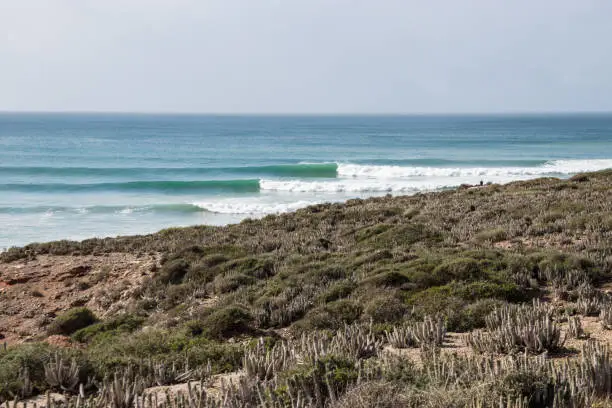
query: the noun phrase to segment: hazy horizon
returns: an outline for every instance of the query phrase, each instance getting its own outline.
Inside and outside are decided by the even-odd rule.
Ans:
[[[327,116],[334,117],[366,116],[381,117],[389,116],[404,117],[417,117],[472,116],[561,116],[583,115],[587,116],[612,115],[612,110],[568,111],[505,111],[473,112],[214,112],[182,111],[117,111],[109,110],[105,111],[73,110],[49,110],[45,111],[23,110],[0,110],[0,115],[8,115],[12,114],[21,115],[129,115],[181,116],[214,116],[275,117],[305,117],[312,116],[323,117]]]
[[[604,0],[554,0],[508,2],[484,0],[422,2],[414,0],[332,0],[258,1],[136,0],[116,1],[26,0],[0,3],[0,112],[89,113],[300,115],[374,115],[612,113],[612,81],[608,80],[612,67],[612,47],[606,39],[612,37],[612,2]]]

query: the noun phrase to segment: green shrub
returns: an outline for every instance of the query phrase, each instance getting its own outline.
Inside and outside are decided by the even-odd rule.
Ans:
[[[49,326],[48,330],[49,334],[55,334],[70,335],[76,331],[96,323],[98,320],[91,310],[85,307],[77,307],[79,308],[74,308],[67,311],[61,315],[57,316]]]
[[[296,391],[300,390],[308,395],[317,396],[320,406],[325,406],[324,402],[330,397],[330,389],[337,395],[342,394],[348,387],[356,382],[359,376],[355,361],[333,355],[329,355],[318,359],[311,363],[304,364],[297,367],[284,373],[283,377],[288,386]]]
[[[352,265],[353,268],[357,268],[364,265],[373,264],[379,265],[383,263],[383,261],[393,259],[393,254],[387,249],[383,249],[372,252],[368,252],[364,255],[357,257],[354,261]]]
[[[362,283],[364,285],[369,285],[377,287],[399,287],[404,284],[410,282],[410,279],[405,275],[397,271],[390,271],[388,272],[383,272],[363,280]]]
[[[215,310],[202,320],[203,333],[211,338],[218,339],[224,339],[249,332],[251,329],[252,317],[246,309],[238,306],[229,306]]]
[[[251,277],[261,279],[269,277],[275,274],[274,262],[271,259],[267,258],[247,257],[228,262],[223,265],[223,270],[235,272]]]
[[[231,272],[224,275],[217,275],[214,279],[211,285],[214,292],[220,294],[228,293],[236,290],[241,287],[251,285],[257,281],[254,277],[246,275],[242,273],[235,273]]]
[[[333,284],[326,290],[318,296],[317,301],[319,302],[326,303],[338,300],[344,298],[348,297],[353,291],[356,287],[356,285],[353,281],[345,280],[344,281],[340,281]]]
[[[222,343],[208,339],[204,337],[187,335],[185,330],[171,332],[166,330],[152,329],[133,333],[122,333],[115,337],[103,337],[89,346],[88,355],[91,362],[99,376],[129,367],[141,372],[147,372],[149,362],[163,362],[181,367],[188,361],[191,368],[195,368],[206,364],[210,361],[214,373],[233,371],[239,368],[243,352],[242,346],[237,344]]]
[[[504,229],[500,228],[495,229],[487,230],[479,232],[475,236],[475,241],[482,243],[494,243],[503,241],[508,239],[508,234]]]
[[[422,243],[428,245],[432,245],[436,243],[441,242],[442,238],[439,233],[430,231],[424,224],[416,223],[411,223],[404,225],[398,225],[391,228],[377,236],[375,243],[379,247],[409,246],[418,243]]]
[[[396,322],[402,319],[410,312],[410,308],[401,301],[397,297],[389,295],[390,296],[379,296],[367,302],[365,308],[364,313],[366,317],[371,319],[375,323],[381,323]]]
[[[484,317],[496,306],[508,302],[523,302],[529,300],[529,294],[512,283],[497,283],[488,281],[464,282],[453,281],[447,285],[432,287],[408,296],[407,303],[414,306],[420,314],[430,315],[443,314],[447,319],[447,328],[452,331],[465,331],[484,326]]]
[[[44,372],[43,363],[52,351],[51,347],[45,343],[32,343],[11,347],[4,351],[0,347],[0,400],[14,399],[14,395],[18,395],[22,397],[28,397],[34,393],[39,392],[45,389]],[[30,379],[33,384],[33,389],[31,393],[25,392],[24,385],[24,379],[21,375],[23,369],[27,369],[30,374]]]
[[[449,282],[453,280],[476,280],[484,277],[485,275],[481,269],[478,261],[472,258],[450,258],[452,259],[446,260],[436,267],[433,272],[434,277],[440,282],[443,283]]]
[[[334,330],[342,327],[345,323],[349,324],[359,319],[362,312],[362,307],[355,301],[345,299],[326,304],[310,310],[303,319],[297,322],[298,328],[303,330],[320,329],[330,329]]]
[[[520,302],[528,300],[527,294],[514,283],[497,283],[489,281],[479,281],[467,283],[454,281],[438,289],[443,292],[446,291],[451,296],[455,296],[468,301],[474,301],[482,299],[502,299],[511,302]]]
[[[89,342],[101,336],[115,336],[121,333],[131,333],[140,327],[143,323],[145,319],[144,318],[127,314],[123,314],[107,321],[95,323],[89,326],[76,331],[72,336],[73,339],[80,342]]]
[[[331,265],[323,267],[312,272],[312,276],[317,283],[328,281],[332,281],[346,278],[347,272],[345,268],[341,266],[335,265]]]
[[[164,263],[161,268],[156,275],[156,279],[162,283],[167,284],[177,284],[181,282],[187,273],[189,269],[189,263],[184,259],[180,258],[170,260]]]
[[[357,242],[366,240],[375,236],[383,233],[392,227],[392,225],[386,224],[377,224],[379,225],[369,226],[364,228],[360,230],[355,233],[355,238]]]
[[[506,397],[510,396],[515,398],[526,399],[538,404],[537,406],[547,407],[551,405],[554,399],[554,393],[550,391],[554,385],[552,380],[542,373],[529,372],[523,371],[517,371],[502,376],[495,382],[489,385],[490,393],[493,396]]]
[[[483,299],[467,305],[453,313],[449,313],[447,321],[447,326],[449,330],[460,332],[466,332],[471,330],[485,327],[485,319],[495,308],[500,307],[506,302],[498,299]]]
[[[557,278],[565,280],[569,272],[578,272],[583,273],[588,280],[596,281],[603,275],[602,271],[595,268],[594,262],[586,258],[574,255],[552,252],[553,253],[540,254],[540,259],[537,267],[542,278]]]
[[[82,351],[77,349],[62,349],[51,346],[46,343],[31,343],[10,347],[5,351],[0,348],[0,400],[13,399],[16,395],[22,398],[37,394],[44,393],[49,387],[45,378],[44,365],[49,359],[51,355],[57,355],[66,361],[75,360],[79,367],[79,377],[81,382],[85,383],[94,373],[91,366]],[[24,386],[24,370],[27,370],[28,376],[31,383],[31,390]]]

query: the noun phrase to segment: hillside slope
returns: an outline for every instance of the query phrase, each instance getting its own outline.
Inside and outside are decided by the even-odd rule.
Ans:
[[[29,245],[0,254],[0,334],[10,343],[33,343],[11,348],[0,357],[11,370],[29,360],[34,385],[30,394],[51,387],[39,370],[56,346],[84,364],[80,374],[101,378],[119,368],[131,367],[149,379],[159,362],[200,367],[210,361],[209,373],[223,373],[245,368],[244,352],[258,348],[249,339],[262,336],[269,342],[294,342],[325,329],[329,331],[366,330],[382,344],[392,342],[388,334],[407,326],[414,345],[442,345],[429,337],[439,331],[468,332],[486,327],[489,339],[496,336],[487,315],[505,310],[514,315],[560,323],[569,314],[596,315],[609,304],[605,292],[612,274],[612,170],[576,176],[570,180],[544,179],[454,190],[404,197],[385,197],[314,206],[292,213],[221,227],[172,228],[151,235]],[[475,351],[496,354],[555,351],[555,339],[536,347],[525,341],[498,349],[479,337],[460,337],[465,347]],[[23,384],[0,367],[0,395],[7,397],[19,392]],[[533,298],[546,302],[523,312],[508,308],[507,303],[531,302]],[[279,368],[274,390],[287,380],[299,367]],[[348,360],[325,363],[348,370],[364,356],[353,356]],[[429,340],[419,339],[419,329]],[[38,343],[53,334],[49,342]]]

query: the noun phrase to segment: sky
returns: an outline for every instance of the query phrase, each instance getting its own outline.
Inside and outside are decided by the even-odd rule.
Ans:
[[[0,0],[0,111],[78,111],[224,113],[454,113],[612,111],[612,0],[113,0]]]

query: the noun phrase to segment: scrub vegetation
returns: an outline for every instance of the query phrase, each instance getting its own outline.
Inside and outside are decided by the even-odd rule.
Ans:
[[[29,245],[0,254],[1,263],[21,262],[43,255],[78,255],[111,256],[117,253],[160,254],[160,261],[120,309],[101,318],[83,306],[62,312],[47,325],[37,341],[11,346],[0,352],[0,400],[22,399],[51,390],[64,393],[83,406],[129,407],[138,399],[142,405],[155,405],[146,387],[192,382],[185,393],[169,396],[163,406],[290,407],[604,407],[612,389],[612,363],[607,345],[588,339],[580,324],[585,315],[600,321],[602,330],[612,327],[612,301],[604,289],[612,277],[612,170],[561,180],[550,178],[400,197],[384,197],[313,206],[298,211],[223,227],[172,228],[151,235]],[[51,346],[43,340],[53,333],[71,337],[72,347]],[[462,354],[447,351],[450,332],[465,345]],[[209,387],[226,373],[237,373],[237,380],[224,382],[216,394]],[[569,339],[582,339],[579,347],[569,345]]]

